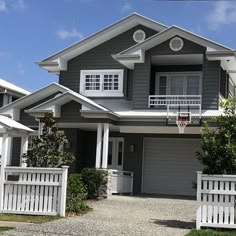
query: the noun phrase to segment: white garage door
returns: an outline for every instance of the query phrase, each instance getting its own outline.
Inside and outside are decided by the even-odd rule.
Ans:
[[[200,140],[192,139],[165,139],[146,138],[144,141],[144,152],[143,175],[143,192],[146,193],[167,194],[182,195],[194,195],[195,191],[192,187],[194,182],[196,182],[196,171],[201,170],[201,166],[199,162],[196,157],[196,151],[200,149]]]

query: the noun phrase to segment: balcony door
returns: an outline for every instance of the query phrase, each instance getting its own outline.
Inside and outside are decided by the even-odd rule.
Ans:
[[[160,95],[201,95],[201,72],[176,72],[166,73],[162,72],[164,73],[156,73],[155,94]]]
[[[115,138],[111,137],[110,139],[109,137],[108,155],[108,163],[107,167],[108,169],[123,170],[123,165],[124,147],[124,138],[119,138],[121,137]]]

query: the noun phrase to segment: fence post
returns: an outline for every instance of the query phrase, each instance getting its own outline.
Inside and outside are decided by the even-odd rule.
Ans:
[[[196,229],[200,229],[201,227],[201,214],[202,216],[201,209],[201,196],[202,182],[201,177],[202,179],[202,173],[201,171],[197,171],[197,204],[196,219]]]
[[[68,166],[62,166],[62,177],[61,190],[61,194],[59,206],[59,215],[63,217],[65,216],[66,204],[67,185],[68,168]]]
[[[131,174],[131,187],[130,185],[131,189],[130,195],[133,195],[133,175],[134,175],[132,171]]]

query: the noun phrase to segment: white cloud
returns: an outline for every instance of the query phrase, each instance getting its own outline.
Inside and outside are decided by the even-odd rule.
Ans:
[[[9,53],[2,51],[0,51],[0,58],[4,58],[9,56]]]
[[[25,71],[21,63],[17,63],[17,66],[18,74],[22,76],[25,75]]]
[[[71,30],[61,29],[56,32],[57,36],[61,39],[63,40],[67,40],[72,38],[76,38],[81,39],[84,37],[82,33],[77,30],[76,28],[72,28]]]
[[[225,25],[232,24],[236,23],[236,2],[232,1],[217,1],[219,2],[215,2],[212,10],[208,16],[207,19],[208,23],[210,28],[214,30],[219,29],[220,26]]]
[[[0,12],[6,12],[7,10],[6,2],[4,0],[0,0]]]
[[[26,7],[25,0],[14,0],[12,6],[17,10],[22,10],[26,9]]]
[[[132,8],[131,4],[127,2],[126,3],[125,2],[121,8],[121,12],[124,13],[131,10]]]

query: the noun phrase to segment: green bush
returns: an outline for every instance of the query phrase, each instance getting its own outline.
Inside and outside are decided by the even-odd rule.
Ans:
[[[87,192],[86,188],[83,183],[81,179],[81,175],[77,173],[69,175],[68,179],[67,188],[67,198],[70,199],[74,198],[79,199],[82,201],[86,199],[87,197]]]
[[[69,175],[68,179],[67,188],[66,212],[76,213],[77,214],[85,212],[90,209],[84,202],[84,201],[87,197],[87,193],[86,189],[82,183],[80,174],[74,173],[76,174],[73,174]]]
[[[82,170],[80,174],[81,175],[81,179],[83,183],[87,190],[88,195],[87,196],[88,199],[95,199],[98,197],[99,193],[99,187],[103,184],[104,184],[106,172],[101,170],[98,170],[94,168],[86,168]]]
[[[78,214],[83,213],[89,210],[91,208],[79,197],[73,197],[71,198],[67,198],[66,207],[66,211],[69,212],[75,213]]]

